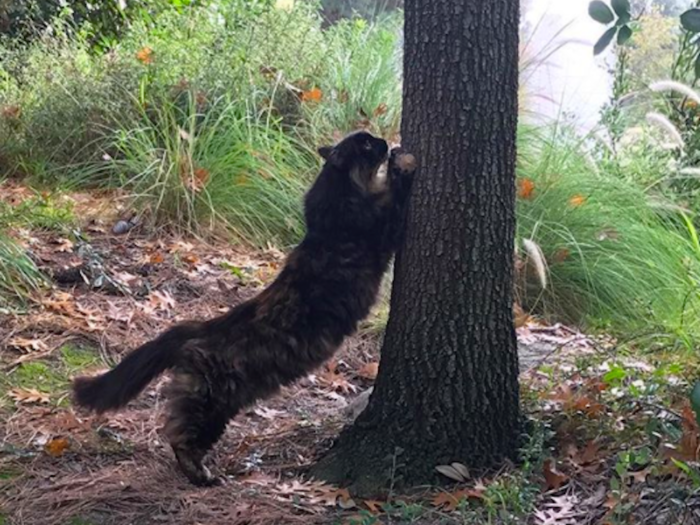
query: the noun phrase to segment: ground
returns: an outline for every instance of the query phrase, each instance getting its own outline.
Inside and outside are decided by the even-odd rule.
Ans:
[[[392,494],[383,501],[354,501],[346,491],[306,478],[306,468],[328,448],[343,425],[350,421],[354,400],[371,385],[377,369],[380,334],[375,318],[345,344],[335,359],[314,375],[234,419],[207,462],[225,481],[221,487],[193,488],[177,470],[171,453],[159,434],[163,414],[162,377],[122,412],[96,417],[72,409],[67,391],[70,378],[80,373],[95,373],[108,367],[122,355],[178,320],[211,317],[258,292],[277,272],[285,256],[278,249],[252,250],[138,226],[125,233],[112,233],[121,211],[116,195],[74,194],[68,198],[76,220],[72,228],[25,225],[13,231],[52,279],[51,289],[24,311],[1,312],[0,331],[0,415],[0,523],[81,525],[167,523],[171,524],[416,523],[534,523],[545,525],[584,523],[635,523],[699,523],[697,488],[690,474],[668,468],[666,460],[643,458],[649,421],[659,423],[653,430],[667,441],[664,424],[679,429],[676,459],[687,467],[697,459],[697,423],[681,400],[673,400],[673,386],[682,383],[673,369],[663,376],[663,386],[677,409],[660,407],[655,397],[630,395],[632,383],[657,371],[643,361],[618,354],[615,340],[589,337],[572,328],[538,322],[526,316],[518,322],[524,405],[531,422],[523,463],[477,477],[460,464],[438,466],[446,487],[425,487],[411,494]],[[14,207],[32,195],[19,184],[4,183],[1,196]]]

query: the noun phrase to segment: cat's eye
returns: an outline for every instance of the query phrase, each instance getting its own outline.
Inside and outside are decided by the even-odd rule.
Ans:
[[[367,150],[371,150],[372,148],[372,144],[368,141],[366,141],[363,145],[363,149]]]

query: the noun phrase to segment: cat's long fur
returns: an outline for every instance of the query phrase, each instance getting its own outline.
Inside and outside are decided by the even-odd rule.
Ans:
[[[76,404],[98,412],[118,409],[141,392],[157,376],[169,368],[174,374],[168,393],[169,403],[165,433],[185,474],[194,484],[209,484],[214,480],[201,462],[205,454],[221,436],[228,421],[243,408],[306,375],[333,355],[345,337],[353,333],[359,321],[366,317],[375,301],[382,277],[397,246],[416,159],[396,149],[391,152],[386,175],[379,172],[388,155],[388,143],[365,132],[358,132],[348,136],[335,146],[320,148],[319,152],[327,161],[305,198],[306,237],[290,254],[283,269],[275,281],[256,297],[233,308],[226,314],[205,322],[188,322],[175,326],[126,356],[118,366],[101,376],[77,378],[74,383],[74,400]]]

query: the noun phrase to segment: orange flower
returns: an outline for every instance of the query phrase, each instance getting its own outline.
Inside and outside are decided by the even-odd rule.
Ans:
[[[323,92],[319,88],[315,87],[311,89],[302,93],[302,101],[307,102],[320,102],[323,97]]]
[[[525,178],[518,181],[518,196],[523,199],[531,199],[535,188],[534,182],[531,179]]]
[[[141,62],[146,65],[153,64],[153,50],[149,47],[144,47],[136,53],[136,58]]]
[[[569,200],[569,204],[573,207],[578,207],[582,205],[586,202],[586,198],[583,196],[579,194],[572,196]]]

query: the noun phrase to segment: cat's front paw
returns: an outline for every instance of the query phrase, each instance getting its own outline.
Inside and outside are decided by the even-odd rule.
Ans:
[[[394,147],[391,151],[389,164],[392,172],[397,172],[403,175],[412,175],[417,168],[417,161],[415,157],[400,147]]]

